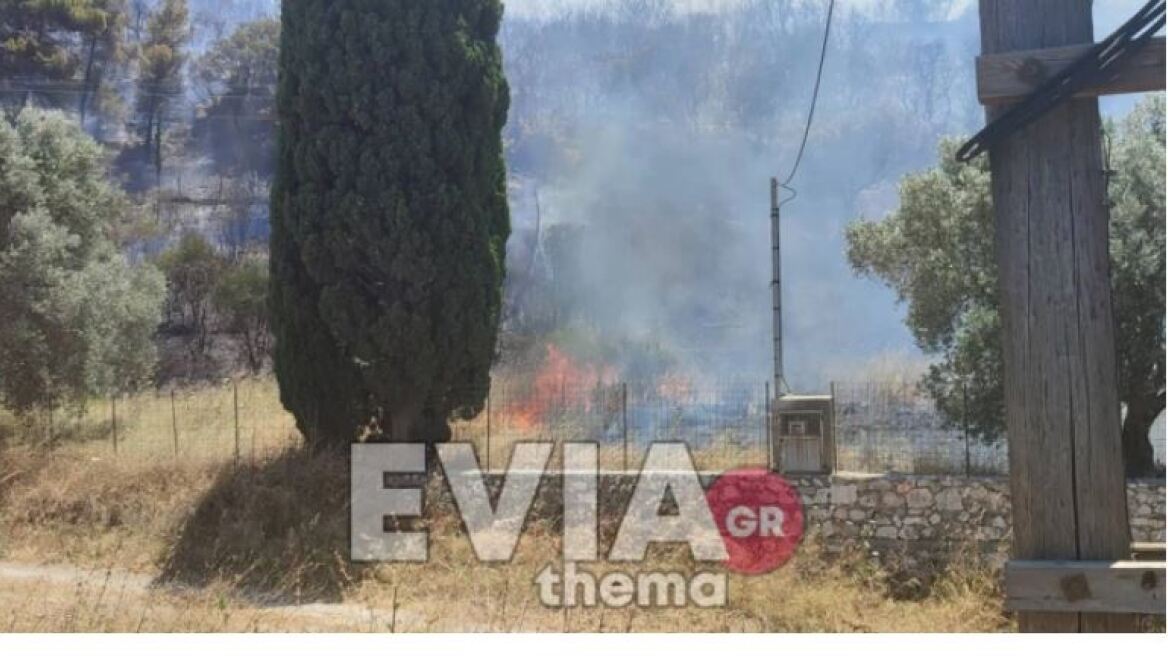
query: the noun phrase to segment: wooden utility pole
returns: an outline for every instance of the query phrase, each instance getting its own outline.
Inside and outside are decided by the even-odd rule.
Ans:
[[[1132,556],[1120,431],[1121,426],[1116,367],[1115,334],[1109,271],[1108,213],[1098,100],[1094,98],[1077,98],[1058,106],[1032,125],[1009,136],[990,150],[1003,331],[1004,371],[1014,525],[1014,560],[1121,561]],[[1091,0],[980,0],[983,55],[1090,44],[1094,41]],[[1024,631],[1079,631],[1136,630],[1138,618],[1132,614],[1019,611],[1019,627]],[[988,112],[991,121],[1004,110],[993,106]],[[1063,580],[1076,584],[1081,574],[1068,574]]]

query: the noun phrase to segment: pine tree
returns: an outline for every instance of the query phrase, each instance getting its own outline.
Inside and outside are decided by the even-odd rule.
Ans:
[[[161,168],[161,147],[165,124],[170,109],[183,89],[183,71],[186,61],[185,49],[190,37],[189,12],[186,0],[163,0],[162,5],[148,18],[145,42],[141,45],[137,86],[137,107],[139,127],[144,149],[153,155],[155,168]]]
[[[280,89],[277,102],[281,134],[272,212],[272,309],[276,340],[275,365],[283,401],[315,448],[345,445],[366,433],[374,439],[436,441],[448,439],[450,416],[472,416],[482,410],[494,357],[502,299],[505,244],[510,232],[501,134],[510,97],[496,40],[503,10],[499,0],[287,0],[283,5]]]
[[[83,120],[94,104],[94,98],[103,88],[105,78],[121,59],[128,11],[125,0],[5,0],[0,3],[0,95],[6,104],[18,105],[33,97],[57,108],[78,108]],[[78,83],[80,88],[75,90],[61,82]]]
[[[193,126],[193,137],[209,152],[214,172],[226,178],[256,177],[270,179],[275,145],[274,111],[279,51],[279,19],[266,18],[241,25],[229,36],[213,44],[194,66],[195,76],[210,96],[209,102],[203,107]]]

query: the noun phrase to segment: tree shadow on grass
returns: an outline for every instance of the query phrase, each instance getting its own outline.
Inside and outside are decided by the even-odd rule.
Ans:
[[[347,454],[319,454],[295,450],[259,466],[224,467],[211,487],[177,529],[169,549],[161,559],[158,583],[201,588],[224,585],[255,603],[277,605],[343,601],[345,591],[368,577],[375,566],[350,562],[349,460]],[[427,530],[445,540],[470,541],[444,477],[436,470],[425,480],[402,480],[402,487],[424,486],[425,511],[421,518],[405,518],[397,528],[410,531]],[[612,543],[635,482],[632,477],[607,477],[599,482],[600,541],[606,551]],[[562,481],[553,477],[542,480],[525,524],[541,524],[540,534],[559,535],[563,526]],[[490,476],[486,483],[492,506],[497,506],[504,482],[500,476]]]
[[[335,454],[314,455],[294,450],[259,466],[226,467],[177,532],[171,548],[162,558],[159,583],[204,587],[216,583],[225,583],[257,602],[277,604],[340,601],[345,586],[356,579],[359,567],[349,562],[349,485],[348,458]]]

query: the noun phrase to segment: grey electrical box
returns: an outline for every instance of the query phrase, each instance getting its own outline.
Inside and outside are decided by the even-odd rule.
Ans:
[[[778,471],[782,473],[831,473],[834,468],[833,398],[829,396],[815,396],[785,395],[776,400],[772,421],[774,458]]]

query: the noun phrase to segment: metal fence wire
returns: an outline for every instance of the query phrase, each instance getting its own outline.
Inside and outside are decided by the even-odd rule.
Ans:
[[[91,400],[81,408],[45,409],[20,418],[0,415],[0,428],[10,441],[47,448],[59,453],[97,460],[113,459],[122,462],[196,462],[200,463],[233,462],[240,463],[257,462],[283,452],[301,442],[292,418],[281,406],[275,382],[250,378],[188,388],[150,391]]]
[[[505,470],[515,443],[537,441],[556,443],[553,459],[564,442],[587,441],[601,444],[601,468],[638,470],[650,443],[666,441],[687,443],[698,467],[711,471],[771,465],[773,453],[768,419],[772,399],[769,384],[735,380],[697,382],[665,378],[654,382],[535,377],[495,380],[477,417],[451,422],[452,439],[475,444],[481,465],[493,471]],[[82,412],[59,409],[34,413],[19,420],[0,415],[0,441],[13,439],[100,459],[255,462],[302,443],[291,417],[281,406],[275,381],[263,378],[238,380],[190,389],[152,391],[136,395],[92,400]],[[986,444],[941,416],[931,399],[913,383],[869,382],[833,383],[837,471],[967,475],[995,475],[1008,473],[1005,439]]]
[[[602,468],[639,469],[648,446],[655,442],[685,442],[699,467],[713,469],[767,465],[768,461],[767,432],[767,394],[765,385],[746,382],[691,383],[682,381],[626,382],[582,382],[565,379],[552,380],[512,381],[492,384],[483,412],[473,419],[452,424],[453,440],[476,443],[483,466],[493,470],[505,468],[514,443],[538,441],[559,444],[576,441],[600,443]]]
[[[1003,475],[1008,473],[1008,456],[1005,437],[990,443],[980,440],[962,426],[968,422],[948,420],[939,412],[933,400],[920,390],[916,383],[882,382],[833,383],[836,426],[836,461],[838,470],[875,473],[944,474],[973,476],[980,475]]]

